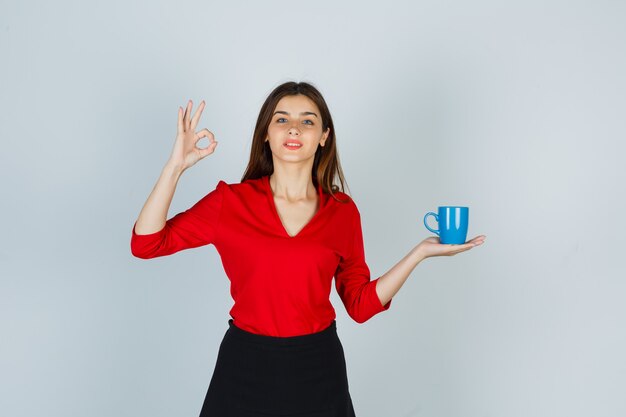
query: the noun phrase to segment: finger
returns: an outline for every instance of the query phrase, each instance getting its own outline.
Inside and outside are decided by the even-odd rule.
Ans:
[[[202,151],[209,151],[209,153],[213,152],[218,142],[216,141],[214,136],[212,132],[205,128],[198,132],[196,135],[197,140],[196,143],[203,137],[207,137],[210,141],[209,145],[205,148],[198,148]]]
[[[205,148],[204,149],[200,149],[201,155],[201,157],[204,157],[214,152],[215,149],[218,143],[218,142],[215,141],[210,144]]]
[[[188,111],[188,106],[187,104],[183,113],[183,121],[182,119],[183,127],[183,131],[187,130],[186,129],[186,119]]]
[[[455,255],[459,253],[467,251],[473,248],[475,246],[473,245],[462,245],[458,250],[451,252],[451,255]]]
[[[207,129],[205,128],[204,128],[197,133],[197,138],[198,140],[203,137],[207,137],[208,138],[210,142],[215,142],[215,138],[213,133]]]
[[[205,128],[200,131],[196,134],[196,147],[203,153],[200,155],[205,156],[213,152],[218,142],[216,141],[213,133]],[[197,143],[202,137],[207,137],[210,141],[209,145],[205,148],[198,148]]]
[[[472,243],[466,243],[464,244],[455,244],[451,245],[451,249],[450,253],[454,254],[462,252],[470,249],[476,246]]]
[[[190,129],[194,130],[198,123],[200,117],[204,108],[205,104],[204,99],[200,104],[193,117],[191,121]]]
[[[184,122],[185,130],[188,131],[190,127],[190,115],[192,107],[192,102],[193,101],[189,100],[186,108]]]
[[[178,122],[177,124],[178,132],[181,133],[183,132],[183,112],[182,107],[179,106],[178,111]]]

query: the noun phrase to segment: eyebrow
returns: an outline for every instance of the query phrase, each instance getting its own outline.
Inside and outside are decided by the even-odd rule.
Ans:
[[[316,117],[318,117],[316,113],[307,111],[303,112],[301,112],[300,115],[312,115]],[[273,114],[275,115],[279,113],[282,114],[290,115],[290,113],[285,111],[277,111]]]

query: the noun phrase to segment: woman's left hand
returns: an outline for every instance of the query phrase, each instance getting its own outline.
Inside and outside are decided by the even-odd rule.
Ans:
[[[486,235],[480,235],[463,244],[440,244],[440,238],[432,236],[427,238],[418,245],[416,249],[423,257],[425,259],[430,257],[443,256],[452,256],[471,249],[483,243],[485,239]]]

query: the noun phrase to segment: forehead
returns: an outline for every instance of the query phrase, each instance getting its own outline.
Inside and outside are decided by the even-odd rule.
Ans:
[[[305,111],[312,111],[319,115],[319,110],[314,101],[304,95],[294,95],[290,96],[286,96],[280,99],[276,106],[275,110],[288,110],[292,109],[298,113]]]

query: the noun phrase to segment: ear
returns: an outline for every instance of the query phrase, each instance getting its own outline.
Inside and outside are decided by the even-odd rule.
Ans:
[[[326,132],[324,133],[320,143],[322,147],[323,146],[324,146],[330,132],[330,128],[327,128]]]

